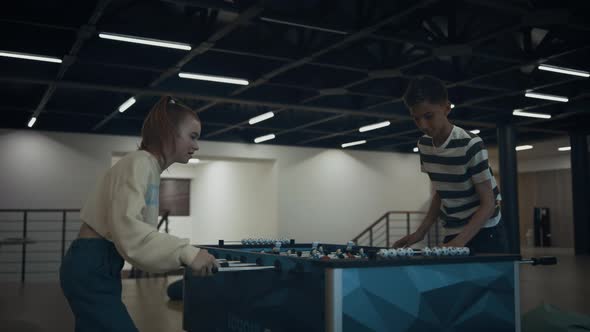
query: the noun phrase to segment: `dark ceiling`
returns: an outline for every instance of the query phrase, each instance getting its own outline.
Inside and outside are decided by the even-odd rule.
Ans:
[[[590,1],[481,0],[399,1],[284,1],[202,1],[180,0],[150,1],[94,1],[65,0],[61,1],[20,1],[5,5],[0,13],[0,51],[19,52],[55,57],[63,60],[62,64],[0,57],[0,109],[3,114],[0,128],[25,128],[33,115],[38,120],[31,130],[43,130],[102,134],[139,135],[143,118],[160,95],[171,94],[197,110],[204,123],[203,140],[253,143],[254,138],[273,133],[277,138],[264,144],[338,148],[344,143],[361,140],[368,142],[353,149],[381,151],[411,151],[420,135],[401,99],[409,79],[417,75],[430,74],[445,80],[453,104],[452,121],[465,128],[482,130],[480,134],[490,145],[495,144],[497,124],[512,123],[517,127],[519,142],[549,138],[590,128],[590,79],[543,71],[536,67],[541,63],[584,70],[590,70],[590,23],[586,20],[590,7]],[[190,44],[190,51],[134,44],[98,38],[104,32]],[[242,78],[251,82],[247,86],[183,79],[178,76],[179,71]],[[527,90],[569,97],[568,103],[528,98],[523,95]],[[535,119],[512,116],[516,108],[553,115],[551,119]],[[361,133],[358,127],[387,120],[392,123],[388,127]],[[270,111],[275,113],[274,118],[252,125],[248,124],[248,119]],[[117,108],[132,96],[138,101],[123,114]]]

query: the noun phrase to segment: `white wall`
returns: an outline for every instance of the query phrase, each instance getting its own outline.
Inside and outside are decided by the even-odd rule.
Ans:
[[[167,171],[162,174],[162,178],[178,178],[191,179],[190,217],[170,217],[170,233],[179,236],[189,236],[194,243],[207,243],[216,244],[218,239],[239,240],[248,236],[270,237],[278,235],[276,173],[273,161],[245,160],[215,160],[196,165],[174,165]]]
[[[202,159],[220,159],[225,162],[205,164],[192,192],[193,199],[202,202],[188,222],[176,221],[174,227],[184,234],[190,234],[194,243],[220,238],[235,240],[245,236],[287,236],[301,242],[317,241],[342,243],[353,237],[388,210],[425,210],[430,193],[428,177],[419,172],[418,156],[414,154],[382,153],[342,150],[329,150],[263,145],[210,142],[202,142],[199,154]],[[0,168],[0,208],[80,208],[97,179],[110,165],[113,153],[133,151],[137,148],[139,137],[132,137],[44,132],[25,130],[2,130],[0,134],[0,155],[4,156]],[[246,204],[263,204],[254,196],[230,189],[235,183],[246,186],[256,185],[258,195],[267,196],[276,191],[276,203],[269,201],[265,203],[264,212],[253,209],[243,217],[250,219],[244,227],[234,224],[234,220],[222,226],[205,220],[234,219],[235,215],[222,204],[231,192],[238,195],[232,202],[243,198]],[[245,179],[243,174],[256,174],[259,180],[268,172],[274,173],[262,187],[258,180]],[[265,219],[261,224],[255,224],[262,213]],[[235,166],[239,162],[258,166]],[[273,213],[273,203],[277,208]]]
[[[361,152],[346,152],[339,150],[317,150],[301,149],[300,153],[290,155],[290,160],[285,160],[280,170],[279,201],[280,216],[284,218],[280,224],[280,231],[286,234],[295,234],[297,239],[316,240],[333,243],[339,243],[356,235],[388,210],[426,210],[425,206],[430,194],[429,179],[419,172],[419,162],[417,156],[412,154],[392,154]]]

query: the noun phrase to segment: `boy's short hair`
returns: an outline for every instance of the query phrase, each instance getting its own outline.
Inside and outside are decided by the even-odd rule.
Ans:
[[[406,106],[410,109],[416,105],[423,102],[428,102],[434,104],[443,103],[448,101],[448,92],[443,82],[437,78],[426,75],[424,76],[416,77],[411,80],[404,94],[403,99]]]

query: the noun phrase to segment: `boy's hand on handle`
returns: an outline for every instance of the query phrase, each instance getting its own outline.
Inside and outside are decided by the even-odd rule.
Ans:
[[[208,253],[207,249],[201,249],[195,258],[191,263],[190,266],[195,276],[210,276],[214,273],[212,271],[214,267],[220,268],[214,256]]]
[[[410,246],[415,243],[421,241],[424,237],[423,233],[416,232],[412,233],[403,237],[397,241],[393,244],[393,248],[407,247]]]

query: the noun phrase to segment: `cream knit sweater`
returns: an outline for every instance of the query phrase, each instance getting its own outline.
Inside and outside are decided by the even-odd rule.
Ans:
[[[157,160],[152,154],[146,151],[140,150],[127,155],[117,162],[103,177],[94,191],[89,197],[81,213],[81,219],[98,233],[106,239],[114,243],[118,251],[124,259],[136,267],[149,272],[164,272],[179,268],[183,263],[189,265],[200,250],[190,244],[188,239],[181,239],[165,233],[158,232],[156,228],[158,220],[159,208],[159,190],[161,169]]]

